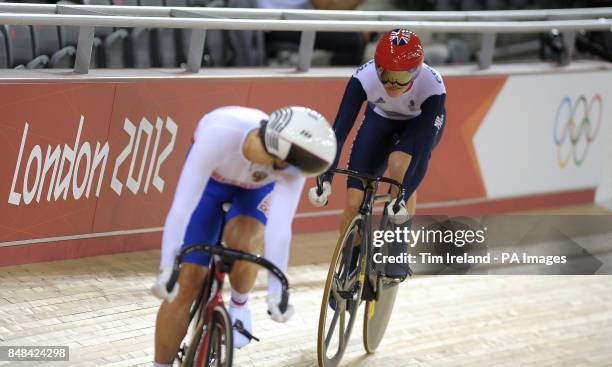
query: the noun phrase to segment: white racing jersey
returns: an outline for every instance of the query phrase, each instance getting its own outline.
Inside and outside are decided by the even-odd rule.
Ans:
[[[233,185],[248,189],[256,189],[275,181],[272,193],[265,232],[265,257],[284,271],[287,267],[291,233],[291,224],[297,208],[305,180],[298,170],[291,166],[283,170],[275,170],[270,166],[255,164],[245,158],[243,152],[243,144],[249,132],[259,127],[262,120],[268,119],[268,115],[257,109],[233,106],[216,109],[205,115],[198,124],[194,136],[194,141],[181,172],[171,208],[166,219],[162,241],[161,268],[172,266],[176,252],[182,245],[187,226],[210,178],[219,182]],[[270,276],[269,287],[271,292],[280,292],[280,284],[275,277]]]

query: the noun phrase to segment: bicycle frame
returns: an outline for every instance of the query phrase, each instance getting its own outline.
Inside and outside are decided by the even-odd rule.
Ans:
[[[204,297],[208,295],[208,298],[202,309],[203,310],[200,314],[205,313],[205,325],[209,325],[213,315],[213,311],[218,304],[224,306],[224,303],[222,295],[222,291],[225,278],[225,273],[220,268],[217,263],[221,259],[213,259],[210,271],[209,281],[207,283],[206,287],[202,296]],[[197,357],[197,365],[203,365],[205,353],[201,350]],[[211,334],[207,332],[204,337],[205,339],[203,344],[206,344]],[[213,295],[211,290],[215,290]]]
[[[196,251],[207,252],[213,255],[209,273],[195,305],[190,314],[190,325],[196,315],[198,318],[196,324],[200,324],[202,315],[204,318],[204,324],[209,325],[213,315],[213,311],[216,306],[220,305],[225,308],[222,295],[222,291],[224,284],[225,274],[230,272],[235,262],[238,260],[250,262],[265,268],[280,280],[282,289],[281,301],[279,305],[279,310],[284,313],[288,307],[289,289],[288,280],[282,271],[272,263],[263,257],[224,247],[222,237],[225,226],[225,220],[223,216],[220,234],[218,239],[216,245],[198,244],[194,244],[186,246],[179,250],[176,256],[172,274],[166,286],[168,293],[171,293],[178,279],[180,268],[184,258],[189,254]],[[200,353],[197,357],[198,364],[203,363],[204,353]],[[206,332],[204,341],[207,342],[210,334]],[[222,211],[227,212],[225,203]]]
[[[357,178],[362,182],[364,189],[364,195],[358,212],[364,225],[360,230],[361,240],[360,249],[362,261],[363,279],[360,279],[364,286],[364,290],[362,293],[362,300],[369,300],[378,299],[378,290],[380,285],[381,277],[375,272],[369,269],[373,269],[372,248],[372,215],[374,204],[378,202],[389,202],[392,197],[390,193],[384,194],[376,194],[380,183],[387,183],[398,188],[397,200],[395,204],[394,211],[399,209],[399,199],[404,197],[405,191],[401,183],[386,177],[377,177],[372,175],[359,173],[351,170],[338,168],[328,171],[332,173],[338,173]],[[316,178],[319,194],[322,193],[322,182],[320,176]],[[365,274],[368,274],[368,281],[365,283]]]

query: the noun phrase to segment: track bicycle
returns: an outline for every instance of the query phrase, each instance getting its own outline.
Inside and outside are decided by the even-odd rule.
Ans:
[[[173,272],[167,286],[167,290],[170,294],[178,279],[181,264],[185,256],[193,252],[199,251],[210,252],[213,256],[208,275],[198,296],[190,312],[190,320],[189,324],[194,332],[188,343],[182,345],[177,355],[177,359],[181,367],[232,367],[233,353],[233,328],[250,339],[259,340],[246,331],[239,319],[233,326],[223,300],[222,293],[225,277],[231,270],[235,262],[239,260],[254,263],[268,270],[281,281],[282,293],[279,309],[283,312],[287,310],[289,294],[289,286],[287,278],[279,268],[263,257],[224,247],[222,236],[226,220],[223,220],[220,235],[216,245],[196,244],[183,247],[178,254],[173,265]],[[229,208],[229,204],[223,204],[224,213]]]
[[[386,277],[382,268],[373,262],[374,254],[382,249],[373,246],[373,229],[372,216],[374,204],[384,202],[386,207],[392,198],[391,194],[377,194],[379,184],[385,183],[398,188],[398,192],[394,212],[399,210],[399,199],[403,197],[405,192],[402,184],[390,178],[373,176],[345,169],[334,169],[329,172],[343,174],[357,178],[363,183],[364,195],[358,212],[348,223],[339,237],[330,265],[325,285],[320,312],[317,343],[318,366],[323,367],[334,367],[339,365],[347,346],[361,302],[366,300],[363,328],[363,344],[366,351],[371,354],[377,349],[387,328],[400,281]],[[384,229],[391,225],[384,211],[379,228]],[[318,193],[322,194],[322,181],[317,179]]]

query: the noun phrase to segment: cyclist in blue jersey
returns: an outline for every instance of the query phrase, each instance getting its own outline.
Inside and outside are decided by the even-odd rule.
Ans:
[[[388,167],[390,177],[404,184],[406,194],[400,203],[400,211],[393,214],[392,205],[386,206],[389,217],[397,225],[410,226],[416,203],[416,189],[424,178],[432,151],[441,139],[446,119],[445,107],[446,89],[441,76],[437,71],[424,63],[424,51],[419,37],[407,29],[396,29],[386,33],[379,41],[374,58],[356,70],[348,83],[333,126],[338,141],[338,151],[331,169],[337,166],[343,145],[354,124],[363,102],[367,101],[365,115],[352,146],[348,166],[349,170],[381,176]],[[348,190],[341,230],[356,213],[362,200],[364,189],[360,181],[351,177],[347,181]],[[313,205],[324,206],[330,194],[333,175],[325,173],[323,177],[323,192],[319,195],[316,188],[309,190],[309,198]],[[408,264],[386,264],[386,276],[402,281],[407,276]],[[404,253],[408,248],[404,245],[390,247]]]

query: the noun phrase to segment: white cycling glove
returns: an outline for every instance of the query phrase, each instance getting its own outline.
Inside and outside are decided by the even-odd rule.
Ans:
[[[390,221],[397,225],[402,224],[406,222],[411,218],[409,218],[405,202],[403,199],[399,201],[399,210],[396,212],[393,211],[397,198],[391,201],[387,206],[386,213]]]
[[[317,192],[319,188],[315,186],[309,189],[308,195],[310,203],[314,206],[318,207],[322,207],[327,204],[328,198],[331,194],[331,184],[325,180],[322,185],[322,192],[320,196]]]
[[[282,297],[281,293],[272,293],[267,295],[268,312],[272,320],[280,323],[284,323],[292,317],[294,313],[294,307],[289,303],[285,312],[283,313],[280,311],[279,306]]]
[[[161,268],[157,279],[153,286],[151,287],[151,291],[157,298],[171,302],[175,299],[178,294],[179,290],[179,284],[177,281],[171,293],[167,293],[167,284],[172,274],[172,267]]]

